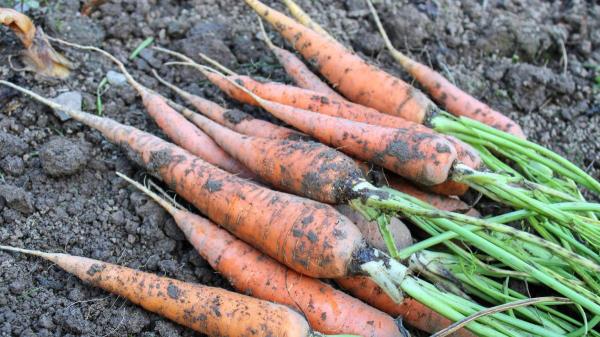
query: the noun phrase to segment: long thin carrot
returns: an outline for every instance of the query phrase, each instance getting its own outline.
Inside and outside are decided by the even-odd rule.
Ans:
[[[286,72],[294,81],[299,87],[328,95],[335,98],[340,101],[345,101],[345,99],[325,83],[306,66],[295,54],[275,45],[268,36],[265,30],[261,19],[259,18],[258,20],[260,28],[266,44],[276,57],[279,62],[284,68]]]
[[[401,317],[402,321],[413,327],[429,333],[435,333],[449,326],[452,322],[446,318],[432,311],[424,305],[410,298],[405,299],[399,304],[393,301],[374,283],[367,278],[363,277],[349,277],[335,280],[337,284],[354,296],[379,309],[395,317]],[[453,337],[475,337],[475,335],[464,329],[454,332]]]
[[[280,12],[274,10],[257,0],[245,0],[261,17],[277,29],[294,47],[312,65],[340,92],[351,101],[370,107],[390,115],[399,116],[414,122],[421,123],[433,112],[438,108],[424,94],[403,81],[368,63],[336,41],[320,34],[286,16]]]
[[[456,158],[456,150],[445,138],[433,132],[426,132],[422,129],[398,128],[394,129],[347,120],[285,105],[261,98],[229,78],[214,71],[214,74],[221,76],[249,95],[266,110],[279,119],[307,134],[354,157],[369,161],[386,168],[402,176],[425,185],[433,185],[442,183],[447,180],[450,170]],[[208,71],[212,68],[205,67]]]
[[[394,59],[409,73],[414,77],[433,98],[436,102],[444,107],[449,112],[457,116],[465,116],[514,135],[525,140],[526,136],[519,125],[511,119],[500,112],[494,110],[486,104],[465,92],[453,84],[439,73],[425,65],[414,60],[398,50],[393,46],[383,26],[375,9],[370,0],[366,0],[380,33],[384,40],[387,48]]]
[[[322,278],[334,278],[356,274],[370,274],[394,299],[400,299],[400,294],[397,288],[405,279],[406,267],[364,243],[364,239],[356,226],[330,206],[307,199],[267,189],[216,168],[180,148],[157,137],[129,126],[123,125],[113,120],[71,109],[4,80],[0,80],[2,84],[17,90],[48,106],[65,112],[75,119],[101,132],[111,142],[121,145],[130,158],[156,176],[160,177],[174,190],[215,222],[220,224],[236,236],[289,267],[305,275]]]
[[[254,297],[289,306],[303,313],[313,329],[326,334],[351,333],[366,337],[392,337],[401,335],[393,319],[389,316],[340,291],[316,279],[301,275],[287,268],[238,239],[205,218],[176,207],[139,183],[119,174],[123,178],[148,195],[170,213],[179,227],[201,256],[217,271],[226,278],[241,293],[250,294]]]
[[[123,63],[107,52],[101,49],[91,46],[84,46],[54,38],[52,40],[71,47],[84,50],[89,50],[97,52],[110,59],[122,72],[130,84],[138,93],[141,97],[147,112],[164,132],[171,139],[177,144],[206,161],[228,171],[246,178],[251,178],[256,177],[251,172],[240,163],[225,152],[209,137],[197,128],[169,106],[166,99],[156,92],[145,87],[135,80],[127,70]]]
[[[213,336],[275,336],[302,337],[315,336],[305,319],[298,313],[287,307],[217,288],[188,283],[88,258],[58,253],[50,253],[4,246],[0,246],[1,250],[16,252],[37,256],[52,262],[87,283],[123,297],[149,311],[153,312],[199,332]]]
[[[227,109],[209,100],[185,91],[162,78],[153,70],[154,75],[157,80],[174,91],[192,105],[201,113],[212,120],[239,133],[259,137],[283,139],[308,139],[308,136],[294,130],[265,121],[254,117],[240,110],[234,109]],[[188,109],[182,109],[178,111],[195,124],[196,124],[197,114]]]

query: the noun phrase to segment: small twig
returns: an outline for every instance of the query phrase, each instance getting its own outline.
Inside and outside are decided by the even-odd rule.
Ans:
[[[504,311],[520,307],[538,304],[545,302],[557,302],[563,304],[573,303],[567,298],[548,296],[550,297],[545,297],[531,298],[512,302],[485,309],[452,324],[446,328],[430,336],[433,337],[445,337],[459,330],[469,323],[479,318]]]
[[[563,40],[562,39],[558,39],[558,42],[561,49],[562,55],[563,71],[563,75],[566,75],[568,70],[568,57],[566,48]]]

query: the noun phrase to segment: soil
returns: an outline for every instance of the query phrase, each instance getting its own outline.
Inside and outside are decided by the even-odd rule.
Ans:
[[[554,149],[598,177],[600,173],[600,82],[600,6],[590,1],[564,1],[560,2],[504,0],[490,1],[409,0],[380,2],[378,8],[395,45],[419,60],[433,66],[463,88],[519,121],[531,139]],[[91,257],[184,280],[229,288],[225,281],[199,258],[164,211],[114,175],[117,170],[138,178],[143,174],[116,146],[106,142],[99,133],[72,121],[62,122],[46,108],[1,86],[0,103],[0,243]],[[78,16],[79,0],[59,0],[28,12],[47,33],[81,43],[98,45],[124,60],[147,36],[154,36],[157,44],[180,50],[194,58],[201,51],[240,72],[287,81],[284,73],[259,38],[255,15],[239,0],[204,0],[180,1],[166,0],[110,1],[89,17]],[[0,336],[193,336],[192,332],[97,289],[91,288],[46,262],[20,255],[0,253]],[[17,39],[6,28],[0,28],[0,76],[51,98],[68,91],[81,91],[85,111],[96,111],[96,89],[108,70],[116,68],[95,54],[63,50],[78,67],[67,81],[50,80],[9,68],[7,55],[16,55],[21,50]],[[362,0],[303,1],[298,2],[341,41],[391,72],[410,80],[391,60],[373,26]],[[145,112],[132,88],[112,86],[102,95],[104,115],[153,133],[161,134]],[[263,118],[269,118],[257,109],[233,104],[193,70],[179,67],[161,68],[162,75],[187,90]],[[147,49],[127,66],[142,83],[168,95],[172,94],[149,75],[152,68],[160,68],[166,58]],[[0,6],[12,6],[12,1],[0,0]],[[272,33],[275,43],[284,45],[282,40]]]

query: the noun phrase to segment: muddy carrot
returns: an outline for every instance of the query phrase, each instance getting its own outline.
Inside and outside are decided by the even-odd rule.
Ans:
[[[390,53],[399,64],[418,81],[436,102],[442,106],[449,112],[457,116],[465,116],[514,135],[525,140],[526,136],[519,125],[504,114],[493,109],[484,103],[460,89],[449,81],[439,73],[425,65],[414,60],[398,50],[393,46],[370,0],[366,0],[378,28]]]
[[[330,84],[351,101],[370,107],[387,114],[401,117],[414,122],[421,123],[432,113],[437,111],[437,107],[424,94],[403,81],[368,63],[336,41],[320,34],[308,28],[281,13],[270,8],[257,0],[245,0],[261,17],[277,29],[282,36],[292,44],[296,50],[328,80]]]
[[[447,180],[449,172],[456,158],[456,150],[446,139],[433,132],[426,132],[421,129],[399,128],[386,128],[330,116],[273,102],[259,97],[227,77],[220,75],[245,92],[258,102],[266,110],[276,117],[299,130],[356,158],[372,162],[388,169],[406,178],[424,185],[432,185],[441,183]]]
[[[349,277],[335,280],[337,284],[354,296],[379,309],[389,314],[394,317],[401,317],[402,321],[413,327],[429,333],[435,333],[449,326],[452,322],[446,318],[438,314],[416,300],[409,298],[404,299],[400,304],[396,303],[389,298],[378,286],[367,278],[363,277]],[[472,333],[464,329],[462,329],[453,334],[454,337],[476,337]]]
[[[255,118],[249,114],[237,109],[227,109],[214,102],[188,92],[168,82],[162,78],[153,70],[155,76],[160,82],[174,91],[192,105],[203,115],[220,124],[239,133],[253,136],[269,138],[286,139],[308,139],[308,136],[286,127],[276,125],[267,121]],[[198,118],[196,113],[185,107],[178,111],[195,124],[197,125],[196,119]]]
[[[52,40],[78,49],[95,51],[110,59],[121,71],[127,79],[130,84],[138,93],[141,97],[147,112],[164,132],[171,139],[177,144],[206,161],[234,174],[239,174],[241,177],[252,178],[256,177],[251,172],[240,163],[225,152],[209,137],[169,106],[166,99],[161,95],[152,90],[145,87],[135,80],[127,70],[123,63],[107,52],[101,49],[90,46],[83,46],[57,39]]]
[[[296,196],[267,189],[216,168],[182,149],[155,136],[109,119],[68,108],[9,82],[0,80],[2,84],[17,90],[48,106],[65,112],[75,119],[101,132],[111,142],[121,145],[130,158],[156,176],[161,178],[176,192],[195,206],[211,220],[218,223],[239,238],[291,268],[305,275],[320,278],[334,278],[356,274],[369,274],[394,298],[401,298],[397,286],[404,282],[406,268],[380,251],[366,245],[357,227],[347,218],[328,205]]]
[[[139,183],[119,174],[122,177],[147,194],[170,213],[179,227],[200,255],[217,271],[226,278],[241,293],[250,294],[254,297],[273,302],[286,305],[303,313],[312,328],[322,333],[330,334],[349,333],[367,337],[392,337],[401,335],[393,319],[389,316],[340,291],[316,279],[301,275],[289,269],[238,239],[208,220],[171,204]]]
[[[314,335],[305,319],[299,314],[288,307],[217,288],[188,283],[89,258],[57,253],[48,253],[39,251],[0,246],[1,250],[23,253],[40,257],[54,263],[67,272],[76,276],[86,283],[123,297],[149,311],[153,312],[199,332],[214,336],[248,336],[251,331],[254,336],[291,336],[306,337]]]
[[[293,53],[274,45],[268,36],[265,30],[261,18],[258,22],[266,44],[276,57],[279,62],[284,68],[286,72],[294,81],[299,87],[321,93],[335,98],[340,101],[345,101],[345,99],[317,76]]]

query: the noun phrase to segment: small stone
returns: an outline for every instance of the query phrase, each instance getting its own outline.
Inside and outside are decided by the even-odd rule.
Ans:
[[[110,216],[110,222],[118,226],[121,226],[125,224],[125,216],[123,211],[121,210],[117,210],[119,211],[113,212]]]
[[[42,166],[46,174],[53,177],[69,176],[75,174],[85,166],[89,158],[88,150],[79,144],[62,137],[57,137],[44,144],[39,152],[39,156],[41,161]]]
[[[61,94],[53,99],[54,102],[58,103],[67,107],[75,110],[80,111],[82,106],[82,94],[77,91],[70,91]],[[69,120],[71,117],[65,112],[61,110],[54,110],[57,117],[63,122]]]
[[[33,213],[34,209],[33,205],[34,205],[31,194],[27,192],[22,188],[10,185],[0,185],[0,198],[3,198],[7,206],[13,209],[22,213],[27,214]]]
[[[108,81],[111,85],[118,86],[118,87],[123,86],[127,83],[127,79],[122,73],[111,70],[109,70],[106,75],[106,77]]]

